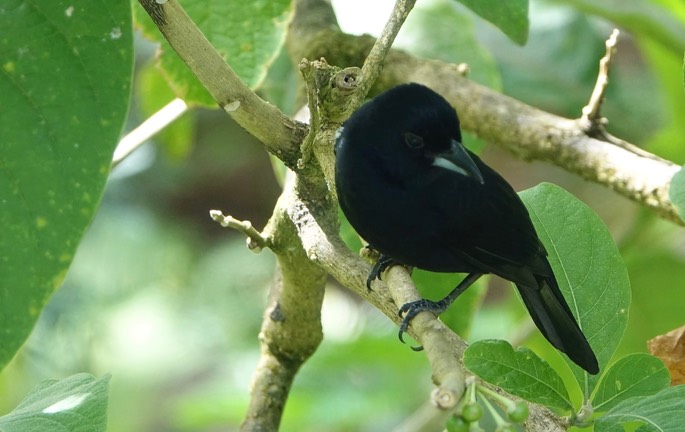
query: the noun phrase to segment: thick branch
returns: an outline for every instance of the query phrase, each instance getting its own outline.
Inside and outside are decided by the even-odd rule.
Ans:
[[[208,41],[186,13],[178,2],[171,0],[163,2],[155,0],[139,0],[156,25],[172,47],[205,87],[220,106],[239,124],[263,143],[266,149],[281,159],[290,167],[294,167],[299,155],[299,145],[308,130],[306,126],[292,120],[275,107],[261,99],[250,89],[243,82]]]
[[[309,260],[298,239],[295,227],[285,211],[285,203],[292,201],[293,188],[289,187],[279,200],[275,212],[264,231],[269,240],[269,245],[277,255],[278,263],[275,280],[271,290],[260,333],[261,351],[260,359],[254,374],[250,394],[250,403],[240,431],[277,431],[283,411],[294,377],[301,366],[314,352],[323,338],[320,315],[326,277],[326,273],[318,266]]]
[[[376,85],[378,89],[389,88],[403,82],[422,82],[445,96],[457,108],[464,128],[488,141],[506,148],[525,159],[547,161],[591,181],[601,184],[650,209],[663,218],[679,224],[683,223],[668,197],[669,180],[679,167],[673,163],[640,150],[636,146],[612,137],[609,142],[588,137],[578,122],[550,114],[478,85],[459,76],[456,66],[438,61],[420,60],[398,50],[391,50],[385,61],[385,67]],[[299,145],[306,134],[306,126],[293,121],[251,92],[216,52],[175,1],[159,4],[154,0],[139,0],[179,55],[208,89],[222,107],[240,102],[239,107],[230,113],[238,123],[264,143],[266,148],[294,169],[300,156]],[[297,59],[326,57],[329,63],[341,66],[361,65],[374,44],[374,38],[349,36],[340,32],[328,3],[315,0],[300,0],[296,5],[296,14],[289,32],[287,43],[292,56]],[[304,18],[308,7],[314,8],[319,22],[307,28],[314,21]]]
[[[655,212],[658,216],[678,224],[684,224],[667,196],[671,178],[680,166],[644,151],[629,143],[611,136],[605,141],[588,136],[577,120],[568,119],[548,113],[486,88],[460,76],[457,66],[438,61],[418,59],[398,50],[392,50],[385,61],[385,66],[376,87],[381,90],[406,82],[419,82],[427,85],[446,97],[458,111],[462,127],[487,141],[505,148],[524,159],[546,161],[588,180],[601,184]],[[365,36],[358,37],[346,35],[336,31],[322,31],[317,34],[321,42],[301,47],[299,53],[310,58],[325,57],[329,63],[342,65],[359,64],[374,40]]]

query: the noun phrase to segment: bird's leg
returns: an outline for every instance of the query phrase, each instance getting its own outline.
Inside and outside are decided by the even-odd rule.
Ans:
[[[389,267],[398,263],[394,260],[388,256],[381,254],[373,268],[369,274],[366,284],[368,290],[371,291],[371,283],[376,279],[381,280],[381,274]]]
[[[399,330],[399,338],[404,344],[403,335],[407,330],[411,321],[418,313],[426,311],[432,312],[437,316],[449,308],[449,307],[458,297],[462,293],[485,273],[470,273],[445,297],[438,301],[433,301],[424,299],[404,304],[399,311],[399,316],[404,317]],[[413,347],[414,350],[421,350],[422,346],[417,348]]]

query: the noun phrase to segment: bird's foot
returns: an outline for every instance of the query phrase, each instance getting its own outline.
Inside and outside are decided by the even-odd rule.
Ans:
[[[406,303],[399,310],[399,316],[404,318],[400,326],[398,337],[402,343],[405,343],[402,335],[406,332],[411,321],[416,315],[422,312],[431,312],[438,316],[448,308],[449,304],[443,300],[437,302],[424,299],[422,299],[417,301]],[[411,347],[412,350],[417,351],[423,350],[422,345],[417,347]]]
[[[483,273],[470,273],[445,297],[438,301],[434,301],[423,299],[416,301],[407,303],[402,306],[399,311],[399,316],[404,318],[400,326],[399,335],[400,341],[404,343],[403,335],[407,330],[412,319],[420,312],[431,312],[438,316],[449,308],[452,303],[457,299],[459,295],[483,275]],[[418,351],[422,350],[422,347],[412,347],[413,350]]]
[[[398,263],[391,258],[385,255],[381,254],[378,259],[376,263],[369,274],[366,284],[368,290],[371,291],[371,285],[374,280],[377,279],[381,280],[381,274],[389,267]]]

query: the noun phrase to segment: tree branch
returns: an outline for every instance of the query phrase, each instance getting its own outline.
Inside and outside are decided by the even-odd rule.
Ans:
[[[399,50],[390,50],[375,89],[386,89],[405,82],[422,82],[445,96],[458,110],[463,128],[525,159],[547,161],[581,177],[603,185],[655,212],[658,216],[681,225],[685,225],[667,196],[671,177],[679,169],[678,165],[641,150],[632,144],[610,136],[605,141],[588,136],[576,120],[567,119],[550,114],[483,87],[459,76],[456,66],[438,61],[417,59]],[[265,144],[267,149],[295,169],[300,155],[299,146],[307,131],[307,126],[291,120],[277,109],[259,98],[244,84],[216,52],[177,3],[172,0],[160,5],[154,0],[139,0],[173,47],[222,107],[238,101],[241,105],[230,113],[239,124]],[[362,64],[374,43],[374,38],[349,36],[340,32],[329,4],[316,0],[301,0],[296,3],[296,14],[291,26],[287,43],[292,56],[297,59],[326,57],[331,64],[348,65]],[[320,20],[315,22],[302,16],[307,7],[313,8]]]
[[[257,253],[266,247],[270,247],[270,239],[255,229],[251,222],[246,220],[244,221],[239,220],[229,215],[225,215],[219,210],[210,210],[209,214],[212,219],[217,222],[223,227],[228,227],[243,233],[247,239],[246,243],[248,248],[254,252]]]
[[[362,104],[368,93],[371,87],[380,74],[383,68],[383,63],[400,29],[414,5],[416,0],[397,0],[390,17],[385,26],[380,36],[374,44],[371,50],[365,59],[361,71],[360,82],[357,90],[351,99],[351,105],[355,109]]]
[[[297,182],[290,179],[278,202],[273,215],[262,234],[268,241],[269,247],[276,253],[278,261],[274,283],[270,293],[259,336],[261,349],[260,360],[255,370],[250,391],[250,403],[240,430],[269,432],[278,430],[283,411],[294,377],[301,366],[314,352],[323,338],[320,314],[327,274],[317,265],[309,259],[302,247],[291,219],[285,210],[292,201],[297,189]]]
[[[601,106],[605,98],[606,89],[609,82],[609,71],[616,49],[619,33],[619,29],[614,29],[610,37],[606,42],[606,54],[600,61],[600,65],[596,83],[588,103],[582,110],[582,114],[580,122],[588,133],[595,128],[602,128],[607,121],[601,117],[600,111]]]
[[[260,335],[262,357],[253,382],[250,406],[242,430],[276,430],[293,377],[300,365],[313,353],[321,338],[319,314],[326,271],[359,294],[399,324],[397,305],[418,298],[407,272],[397,266],[385,274],[391,293],[384,284],[376,284],[376,291],[368,291],[364,283],[371,267],[346,248],[337,234],[337,211],[331,180],[333,130],[337,119],[321,121],[321,130],[314,136],[313,149],[317,163],[298,167],[299,146],[306,134],[307,127],[290,119],[249,90],[214,50],[175,1],[139,0],[176,51],[225,110],[242,126],[264,143],[266,148],[298,172],[297,179],[287,184],[265,233],[278,259],[281,276],[274,285]],[[650,154],[639,154],[627,143],[623,147],[587,136],[577,121],[554,116],[492,91],[460,77],[456,66],[435,61],[419,60],[400,51],[390,50],[376,87],[385,89],[406,81],[423,82],[448,98],[458,109],[464,128],[527,159],[547,160],[581,176],[605,185],[653,210],[666,219],[681,222],[667,196],[670,178],[680,167]],[[302,36],[298,42],[289,36],[289,47],[298,59],[326,57],[332,65],[360,65],[375,42],[372,38],[347,36],[339,31],[326,1],[299,0],[290,34]],[[453,398],[459,398],[463,388],[460,360],[466,344],[430,314],[419,314],[408,330],[425,348],[439,391],[433,401],[449,409]],[[563,430],[557,417],[542,407],[533,405],[527,426],[532,430],[548,431]],[[300,24],[311,21],[302,17],[301,7],[305,4],[315,7],[318,15],[329,20],[308,29]]]
[[[448,99],[458,111],[462,127],[487,141],[507,149],[522,159],[549,162],[583,178],[602,185],[651,210],[660,217],[680,225],[685,225],[668,197],[671,177],[680,169],[678,165],[640,149],[634,145],[607,134],[602,140],[588,136],[577,119],[568,119],[545,112],[482,86],[461,77],[457,66],[439,61],[418,59],[400,50],[391,50],[385,62],[385,67],[374,87],[378,90],[389,88],[405,82],[418,82],[427,85]],[[335,31],[326,30],[316,33],[322,42],[296,47],[302,50],[298,53],[310,58],[325,57],[331,64],[360,64],[374,39],[364,36],[351,36]]]
[[[308,257],[342,284],[355,292],[381,311],[399,326],[401,319],[397,313],[399,305],[419,298],[410,276],[402,266],[393,266],[384,275],[385,284],[381,281],[374,284],[374,291],[369,291],[366,287],[366,279],[371,267],[358,255],[349,250],[338,236],[337,229],[333,229],[328,225],[319,223],[326,218],[319,214],[324,208],[315,201],[292,194],[291,199],[278,202],[287,206],[285,210],[293,222]],[[429,312],[416,315],[407,332],[423,345],[433,373],[432,377],[437,387],[431,396],[433,408],[433,416],[440,417],[450,412],[463,393],[463,367],[460,362],[467,344]],[[528,431],[552,432],[565,430],[560,418],[541,405],[529,404],[530,415],[525,424]],[[481,383],[486,386],[502,392],[486,383]]]
[[[287,166],[294,168],[299,157],[299,146],[307,131],[306,125],[295,121],[282,113],[279,109],[258,97],[238,76],[208,41],[177,1],[138,0],[152,19],[171,46],[209,92],[218,104],[223,109],[239,124],[263,143],[267,150],[283,161]]]

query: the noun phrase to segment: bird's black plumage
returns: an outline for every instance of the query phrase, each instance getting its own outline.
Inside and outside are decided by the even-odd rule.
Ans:
[[[345,123],[336,141],[336,188],[341,208],[354,228],[385,259],[431,271],[470,273],[470,280],[454,291],[461,292],[482,274],[492,273],[515,283],[534,322],[549,342],[590,373],[598,373],[598,361],[563,297],[527,210],[514,190],[501,176],[462,146],[459,122],[456,112],[445,99],[427,87],[417,84],[408,84],[396,87],[376,97],[357,110]],[[405,305],[402,309],[409,318],[426,307],[422,305]],[[447,307],[453,298],[440,306]]]

